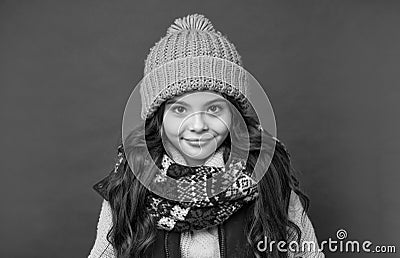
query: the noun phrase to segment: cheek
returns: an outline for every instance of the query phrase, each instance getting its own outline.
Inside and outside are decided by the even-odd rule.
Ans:
[[[165,133],[167,137],[175,137],[179,135],[180,123],[181,125],[180,121],[179,121],[173,117],[168,115],[165,115],[163,119],[163,128]]]
[[[230,113],[222,115],[217,119],[219,120],[215,122],[215,125],[214,130],[221,134],[225,135],[229,133],[230,127],[231,129],[232,119]]]

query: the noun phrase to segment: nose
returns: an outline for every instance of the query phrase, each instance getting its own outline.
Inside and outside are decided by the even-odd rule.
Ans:
[[[195,132],[203,132],[208,130],[208,126],[203,113],[199,112],[192,115],[191,116],[188,120],[188,127],[190,131]]]

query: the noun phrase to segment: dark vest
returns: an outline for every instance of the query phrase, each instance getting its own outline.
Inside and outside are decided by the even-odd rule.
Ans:
[[[250,246],[247,242],[246,237],[245,226],[247,222],[248,215],[252,213],[254,202],[243,207],[222,224],[218,226],[218,235],[220,251],[220,258],[254,258],[254,256]],[[163,230],[157,230],[158,232],[156,240],[146,253],[146,258],[181,258],[180,249],[180,240],[181,234],[178,232],[170,232]]]

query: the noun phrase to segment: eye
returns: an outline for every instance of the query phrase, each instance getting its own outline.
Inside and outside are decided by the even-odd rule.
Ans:
[[[181,114],[185,112],[186,110],[186,108],[182,106],[176,106],[172,108],[172,111],[178,114]]]
[[[217,105],[213,105],[209,107],[208,110],[210,113],[217,113],[217,112],[221,111],[222,107],[221,107]]]

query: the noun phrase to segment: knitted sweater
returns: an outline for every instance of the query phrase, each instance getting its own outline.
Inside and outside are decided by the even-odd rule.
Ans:
[[[217,226],[208,229],[182,232],[180,244],[182,258],[220,258]],[[100,215],[97,227],[97,233],[94,245],[88,257],[91,258],[116,258],[114,250],[112,246],[107,239],[107,235],[112,226],[112,217],[111,208],[109,202],[104,200],[101,208]],[[300,227],[302,233],[301,242],[308,241],[313,241],[318,249],[318,244],[312,224],[307,214],[303,214],[303,208],[298,196],[292,190],[288,210],[288,215],[290,220]],[[206,161],[205,165],[223,167],[222,151],[220,149]],[[297,254],[289,253],[289,257],[316,257],[321,258],[325,255],[321,252],[298,252]],[[169,153],[173,158],[175,162],[185,164],[183,157],[169,145]]]

